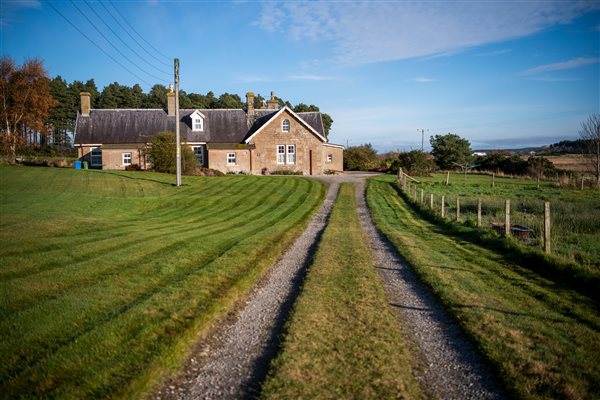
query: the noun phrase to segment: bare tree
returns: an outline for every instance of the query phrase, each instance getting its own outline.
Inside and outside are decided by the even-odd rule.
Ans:
[[[600,187],[600,114],[596,113],[589,116],[588,119],[581,123],[580,137],[586,142],[588,151],[587,150],[587,155],[594,168],[594,173],[596,177],[596,185]]]

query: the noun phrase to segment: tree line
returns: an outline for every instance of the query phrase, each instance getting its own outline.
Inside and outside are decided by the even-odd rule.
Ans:
[[[0,152],[14,161],[15,155],[29,149],[49,146],[67,148],[71,147],[71,136],[74,130],[77,114],[80,109],[80,92],[87,92],[91,94],[91,107],[98,109],[130,108],[138,109],[167,108],[168,87],[156,83],[146,94],[139,84],[128,86],[114,82],[99,90],[94,80],[68,82],[59,75],[49,79],[41,59],[31,59],[18,66],[11,57],[3,56],[0,61]],[[224,93],[217,97],[212,91],[202,94],[180,90],[179,95],[180,109],[243,109],[246,105],[238,94]],[[288,101],[278,99],[280,107],[287,106],[295,112],[321,111],[318,106],[301,103],[294,106]],[[329,133],[333,120],[328,114],[322,113],[325,135]],[[265,98],[259,94],[254,99],[255,108],[260,108]]]
[[[430,138],[431,153],[415,150],[407,152],[390,152],[379,155],[371,144],[349,147],[344,152],[344,170],[373,170],[383,172],[397,173],[400,167],[409,175],[420,176],[426,176],[436,170],[472,170],[502,173],[510,175],[526,175],[538,178],[555,176],[561,172],[551,161],[541,155],[531,155],[526,159],[518,155],[507,152],[496,152],[480,156],[474,155],[469,141],[457,135],[449,133],[445,135],[435,135]],[[580,139],[576,141],[564,141],[549,147],[554,149],[568,146],[575,147],[585,155],[591,166],[590,170],[596,178],[596,183],[600,188],[600,115],[593,114],[581,124]]]

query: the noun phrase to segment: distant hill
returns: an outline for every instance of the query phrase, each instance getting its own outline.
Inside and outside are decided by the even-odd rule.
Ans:
[[[577,140],[564,140],[550,145],[535,147],[529,147],[514,149],[480,149],[474,150],[474,152],[497,153],[523,154],[527,154],[534,152],[539,155],[549,155],[572,154],[580,154],[585,152],[586,148],[586,141],[579,139]]]

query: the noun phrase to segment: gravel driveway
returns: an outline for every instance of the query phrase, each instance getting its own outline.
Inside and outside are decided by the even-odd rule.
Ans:
[[[307,228],[275,265],[252,293],[235,320],[220,329],[202,344],[187,363],[182,374],[174,380],[166,383],[153,397],[157,399],[226,399],[253,398],[258,397],[260,386],[266,375],[271,360],[276,354],[279,334],[292,306],[326,225],[340,185],[335,182],[330,184],[323,204],[317,213],[309,223]]]
[[[327,222],[341,182],[355,182],[359,216],[393,311],[410,336],[409,341],[415,344],[414,354],[423,363],[423,375],[419,377],[430,395],[442,399],[499,399],[505,397],[490,369],[476,351],[472,343],[465,338],[458,325],[446,312],[429,290],[420,283],[410,268],[398,255],[394,248],[374,226],[365,202],[364,192],[367,179],[372,173],[346,173],[340,176],[325,176],[317,178],[328,183],[329,187],[324,203],[307,228],[258,286],[235,319],[222,327],[199,347],[178,378],[165,384],[153,397],[157,399],[217,399],[256,398],[260,392],[260,385],[266,375],[271,360],[276,354],[278,346],[277,339],[290,310]]]

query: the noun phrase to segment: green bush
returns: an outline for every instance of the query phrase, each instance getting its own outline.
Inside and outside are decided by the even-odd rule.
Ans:
[[[283,170],[274,170],[270,172],[270,175],[303,175],[302,171],[290,170],[285,170],[281,169]]]
[[[349,147],[344,150],[343,160],[344,164],[344,170],[351,171],[367,171],[376,168],[379,162],[376,151],[373,148],[371,144],[364,144],[364,145]]]
[[[147,152],[149,159],[153,165],[153,170],[159,172],[171,173],[172,174],[176,173],[176,158],[175,149],[176,141],[173,133],[167,131],[160,133],[151,139],[149,148]],[[184,142],[181,145],[181,158],[182,174],[189,175],[197,175],[196,170],[200,167],[197,159],[192,149]]]

